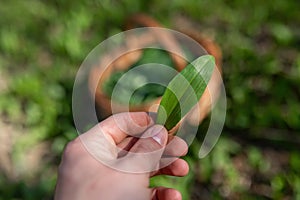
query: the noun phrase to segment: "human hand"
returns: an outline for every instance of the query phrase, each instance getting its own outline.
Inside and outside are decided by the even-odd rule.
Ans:
[[[55,195],[56,200],[96,199],[115,200],[125,199],[136,200],[181,200],[181,195],[177,190],[163,187],[153,188],[149,188],[149,181],[150,177],[162,174],[176,176],[185,176],[188,172],[188,164],[183,160],[176,157],[186,155],[188,147],[186,143],[178,137],[168,138],[168,134],[166,129],[159,125],[155,125],[151,117],[144,112],[136,112],[134,113],[122,113],[114,115],[100,123],[90,130],[69,143],[65,149],[59,169],[58,178]]]

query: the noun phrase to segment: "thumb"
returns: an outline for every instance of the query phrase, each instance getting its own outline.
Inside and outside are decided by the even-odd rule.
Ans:
[[[163,126],[159,125],[154,125],[144,132],[141,137],[132,147],[126,156],[121,159],[123,160],[122,164],[130,169],[129,171],[133,171],[137,173],[145,173],[155,171],[159,169],[159,163],[161,158],[164,151],[164,147],[166,146],[168,138],[168,132]]]
[[[168,133],[166,129],[163,126],[159,125],[155,125],[151,127],[144,133],[143,133],[141,137],[133,146],[130,150],[131,152],[140,153],[149,153],[161,150],[166,146],[168,138]]]

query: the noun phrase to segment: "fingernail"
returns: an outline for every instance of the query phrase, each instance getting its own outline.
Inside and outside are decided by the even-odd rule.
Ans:
[[[162,146],[164,145],[167,137],[166,131],[163,126],[159,126],[157,125],[155,126],[154,126],[152,131],[151,131],[153,136],[152,137],[156,142]]]

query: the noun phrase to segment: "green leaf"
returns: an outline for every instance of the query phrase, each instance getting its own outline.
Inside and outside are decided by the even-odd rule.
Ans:
[[[156,123],[161,124],[165,126],[167,130],[171,130],[193,107],[199,100],[204,92],[207,85],[210,79],[215,66],[215,60],[213,56],[209,55],[205,55],[198,58],[191,63],[187,67],[174,77],[168,85],[164,94],[161,101],[158,111]]]

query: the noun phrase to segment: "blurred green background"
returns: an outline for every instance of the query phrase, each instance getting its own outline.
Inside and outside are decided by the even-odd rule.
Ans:
[[[225,126],[221,137],[214,149],[206,158],[200,160],[196,157],[202,140],[194,141],[186,158],[190,165],[190,174],[183,178],[158,177],[153,180],[151,185],[163,185],[177,188],[183,193],[184,199],[300,199],[300,88],[300,4],[298,0],[239,1],[209,0],[133,1],[93,0],[89,1],[69,0],[57,1],[22,0],[1,1],[0,10],[0,199],[52,199],[56,180],[56,172],[64,145],[76,136],[71,110],[71,99],[73,83],[76,72],[86,55],[100,42],[110,36],[123,30],[125,19],[132,14],[143,12],[155,18],[167,27],[174,28],[182,26],[189,26],[214,38],[221,47],[223,52],[224,81],[227,93],[228,108]]]

